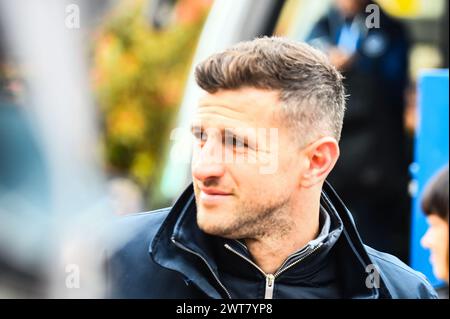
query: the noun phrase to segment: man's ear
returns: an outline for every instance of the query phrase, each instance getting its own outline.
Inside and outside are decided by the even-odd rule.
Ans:
[[[319,183],[324,181],[335,165],[339,156],[340,152],[338,143],[334,137],[322,137],[305,148],[303,152],[308,161],[308,166],[302,175],[301,184],[302,187],[309,188]]]

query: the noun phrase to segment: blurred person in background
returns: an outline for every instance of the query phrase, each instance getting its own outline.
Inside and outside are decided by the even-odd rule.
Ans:
[[[408,179],[408,165],[410,161],[409,142],[405,133],[403,122],[404,104],[404,92],[407,85],[408,55],[408,40],[402,25],[385,14],[379,7],[379,25],[372,24],[377,18],[366,13],[366,7],[375,3],[367,0],[335,0],[335,5],[313,28],[308,38],[309,43],[325,52],[331,61],[344,75],[344,83],[349,95],[340,145],[341,157],[328,179],[345,201],[353,215],[363,240],[374,248],[394,254],[404,261],[408,262],[410,213],[409,204],[410,200],[407,191]]]
[[[421,240],[421,243],[424,248],[430,249],[431,253],[430,261],[433,267],[433,271],[436,277],[444,281],[445,285],[437,290],[441,299],[449,299],[448,289],[449,275],[449,167],[448,164],[434,175],[425,188],[422,198],[421,205],[423,211],[427,217],[429,228]]]

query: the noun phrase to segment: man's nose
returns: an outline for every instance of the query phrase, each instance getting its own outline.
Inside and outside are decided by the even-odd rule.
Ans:
[[[222,155],[222,147],[217,143],[213,141],[208,140],[200,149],[194,152],[192,162],[192,173],[194,178],[201,181],[204,181],[210,178],[218,178],[223,176],[225,172],[225,166],[223,162]]]

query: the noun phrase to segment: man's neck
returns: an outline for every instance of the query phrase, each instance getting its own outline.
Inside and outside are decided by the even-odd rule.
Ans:
[[[267,274],[274,274],[281,266],[284,261],[292,254],[304,247],[310,241],[318,237],[319,231],[319,219],[320,203],[319,200],[310,205],[303,205],[290,214],[288,222],[292,225],[286,233],[280,234],[275,230],[271,234],[261,238],[247,239],[245,241],[246,245],[250,252],[256,264]]]

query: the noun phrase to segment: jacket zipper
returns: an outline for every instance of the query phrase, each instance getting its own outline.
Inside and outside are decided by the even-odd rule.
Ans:
[[[313,248],[312,249],[310,252],[291,264],[284,268],[281,268],[276,272],[275,277],[277,277],[300,262],[312,254],[320,248],[323,244],[324,243],[319,243],[318,245]]]
[[[321,247],[323,243],[319,243],[318,245],[314,247],[311,251],[300,258],[286,267],[283,268],[283,266],[273,274],[266,274],[258,265],[248,258],[235,250],[227,244],[224,245],[225,247],[251,264],[263,274],[266,279],[265,291],[265,295],[264,299],[273,299],[273,294],[275,282],[275,279],[284,272],[292,267],[296,265],[307,257],[309,256]]]
[[[266,276],[266,280],[265,295],[264,299],[273,299],[273,294],[274,286],[275,276],[271,274],[267,274]]]
[[[228,298],[231,299],[232,299],[230,294],[226,288],[219,279],[218,277],[210,265],[205,258],[196,252],[186,247],[180,243],[175,240],[176,239],[172,237],[171,240],[176,246],[185,251],[189,253],[193,254],[203,260],[204,263],[206,264],[210,271],[213,275],[216,281],[225,292],[226,293]]]
[[[241,246],[244,250],[248,251],[248,249],[245,244],[244,245],[241,241],[237,240],[234,240],[234,242],[235,242]]]

